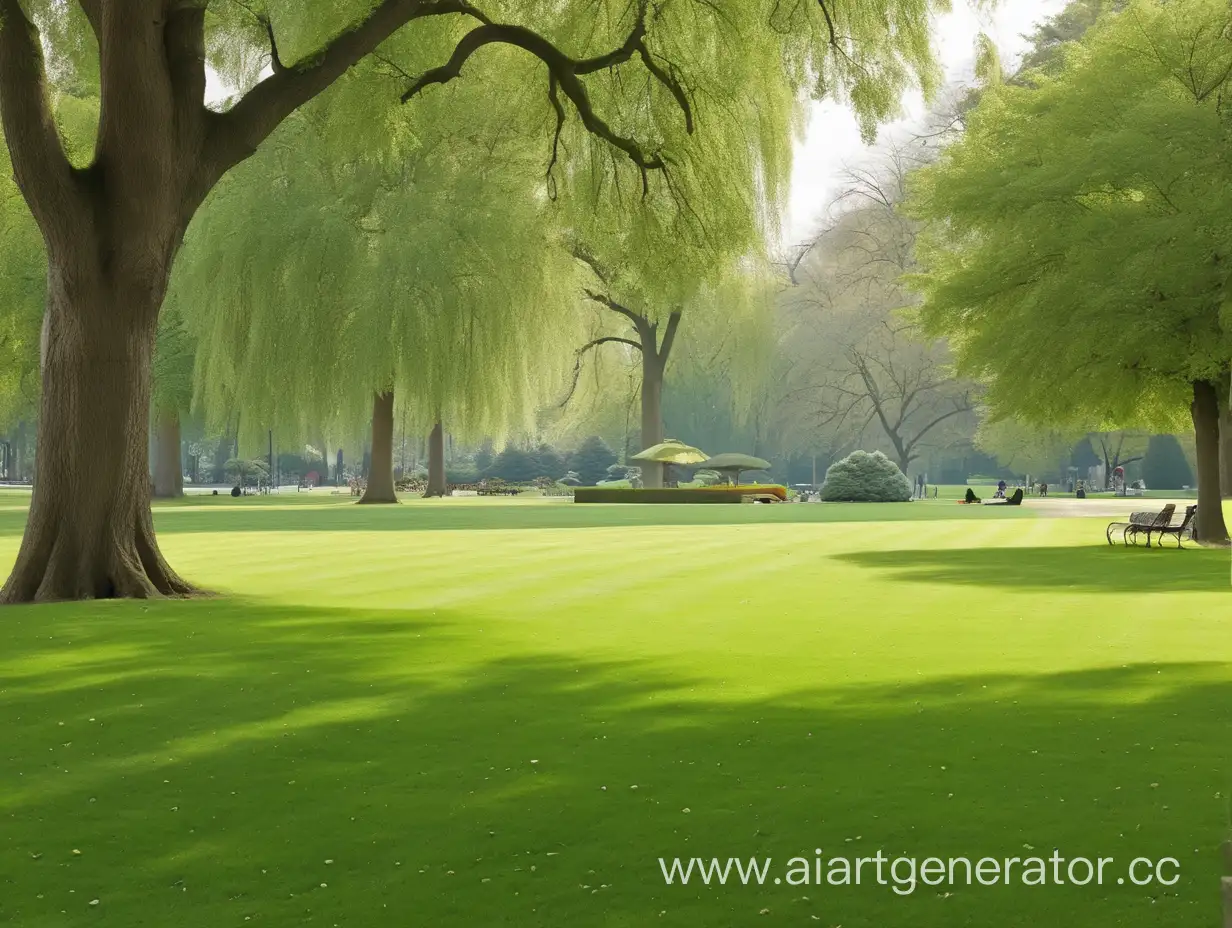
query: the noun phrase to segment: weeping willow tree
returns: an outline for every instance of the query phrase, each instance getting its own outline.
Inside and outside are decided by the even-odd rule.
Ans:
[[[775,283],[765,264],[746,259],[723,274],[713,270],[711,280],[695,282],[695,289],[667,317],[661,334],[658,320],[591,291],[590,301],[624,319],[630,332],[615,334],[599,319],[590,338],[576,354],[574,380],[567,401],[594,408],[594,390],[614,389],[625,394],[626,370],[635,369],[636,398],[640,411],[637,451],[663,441],[669,420],[676,436],[691,444],[702,442],[701,433],[722,432],[723,426],[704,416],[700,419],[691,414],[720,393],[725,397],[720,408],[711,409],[712,416],[727,422],[727,430],[751,429],[753,433],[765,420],[759,414],[760,385],[765,374],[767,350],[772,340]],[[676,401],[664,403],[667,361],[677,359],[684,392]],[[641,466],[644,485],[661,487],[665,469],[660,465],[642,462]],[[592,376],[586,378],[583,363],[589,352],[606,346],[607,357],[591,367]],[[686,316],[697,329],[676,349],[678,326]],[[707,390],[717,391],[702,399]]]
[[[688,309],[689,325],[730,327],[734,320],[723,312],[747,308],[756,272],[773,243],[790,181],[792,140],[798,135],[804,110],[797,90],[806,80],[803,60],[789,56],[782,65],[790,80],[768,83],[753,72],[781,49],[773,31],[757,31],[747,36],[719,32],[714,46],[681,49],[678,64],[691,75],[690,97],[699,111],[684,123],[666,123],[664,132],[694,136],[695,145],[681,145],[660,186],[628,190],[609,180],[603,160],[587,162],[561,182],[568,191],[560,219],[568,230],[568,249],[583,270],[582,293],[607,319],[577,351],[578,373],[590,353],[614,355],[638,366],[640,449],[654,446],[664,440],[663,397],[667,371]],[[851,96],[868,134],[894,100],[869,93],[864,85]],[[616,201],[641,195],[644,208],[632,223],[618,210],[585,208],[595,194]],[[642,466],[645,487],[663,486],[664,466],[651,463]],[[784,10],[771,19],[787,29],[792,18]],[[726,119],[701,118],[720,108]],[[715,299],[717,289],[737,299]],[[745,56],[736,52],[736,44],[744,45]]]
[[[192,217],[223,176],[255,153],[285,119],[375,51],[402,73],[402,99],[449,92],[451,84],[491,67],[490,92],[540,117],[548,193],[584,190],[596,215],[626,215],[632,226],[662,230],[698,204],[679,195],[693,165],[703,164],[715,132],[747,138],[761,127],[710,90],[726,74],[742,74],[770,102],[800,93],[847,96],[868,128],[895,111],[900,93],[913,82],[930,88],[936,77],[927,33],[931,16],[949,0],[469,0],[346,0],[308,5],[290,0],[0,0],[0,111],[18,185],[42,233],[50,262],[36,488],[16,566],[0,597],[4,602],[190,593],[159,552],[148,507],[147,450],[151,363],[158,320],[176,255]],[[103,102],[89,163],[73,164],[57,132],[54,97],[47,88],[86,74],[97,76]],[[235,97],[215,109],[206,106],[207,61],[237,90]],[[497,68],[501,49],[534,68]],[[470,115],[459,107],[453,122],[463,132]]]
[[[267,429],[313,441],[324,434],[348,435],[371,414],[371,468],[363,503],[396,503],[393,467],[395,396],[404,427],[431,435],[429,493],[444,492],[443,422],[462,437],[500,434],[512,425],[527,425],[544,397],[559,390],[574,318],[573,269],[562,249],[550,247],[552,217],[528,164],[535,156],[496,99],[472,89],[452,96],[447,105],[467,104],[475,115],[467,139],[453,139],[446,101],[437,98],[414,110],[375,108],[391,69],[377,65],[350,76],[276,132],[269,147],[225,179],[191,227],[174,278],[169,305],[184,315],[199,342],[195,380],[197,397],[216,429],[239,416],[241,442],[259,444]],[[383,138],[356,144],[358,111],[389,128]]]

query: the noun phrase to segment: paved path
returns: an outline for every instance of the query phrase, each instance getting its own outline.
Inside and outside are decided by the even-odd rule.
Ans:
[[[1132,511],[1158,511],[1169,502],[1175,503],[1177,511],[1183,513],[1186,506],[1195,503],[1193,499],[1168,499],[1133,497],[1109,499],[1102,498],[1090,499],[1078,499],[1071,497],[1027,497],[1022,505],[1047,516],[1066,517],[1079,517],[1083,516],[1113,518],[1127,518]]]

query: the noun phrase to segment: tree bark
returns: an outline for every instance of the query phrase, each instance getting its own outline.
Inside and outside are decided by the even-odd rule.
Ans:
[[[664,441],[664,425],[662,411],[662,399],[666,365],[668,361],[680,320],[680,312],[672,312],[669,317],[662,343],[658,342],[657,323],[651,323],[642,316],[635,320],[642,348],[641,431],[642,451]],[[660,488],[664,485],[666,465],[656,462],[642,462],[641,466],[643,488]]]
[[[183,481],[181,451],[181,428],[178,410],[171,408],[165,408],[158,411],[155,426],[155,455],[153,481],[153,493],[156,498],[175,498],[183,495]]]
[[[374,396],[372,427],[372,447],[367,485],[359,504],[389,504],[398,502],[395,487],[393,473],[394,393],[390,390]]]
[[[1220,422],[1220,453],[1221,475],[1221,492],[1224,498],[1232,498],[1232,398],[1225,397],[1225,403]]]
[[[643,369],[641,397],[641,442],[644,450],[664,441],[664,428],[662,414],[663,370],[653,352],[642,351]],[[642,483],[645,488],[661,488],[664,484],[666,466],[657,462],[640,462],[642,474]]]
[[[1204,544],[1222,545],[1228,543],[1228,533],[1222,510],[1222,500],[1220,492],[1220,429],[1219,392],[1216,384],[1206,381],[1195,381],[1193,385],[1193,398],[1191,413],[1195,431],[1197,461],[1198,507],[1195,536]]]
[[[444,497],[447,492],[447,482],[444,452],[444,436],[442,423],[438,420],[430,434],[428,444],[428,480],[424,497]]]
[[[170,569],[157,548],[149,505],[150,485],[148,451],[151,358],[162,291],[145,287],[112,287],[98,281],[82,286],[79,273],[64,271],[53,259],[48,276],[47,317],[37,449],[37,472],[26,529],[13,571],[0,592],[0,603],[6,603],[187,594],[193,590]]]

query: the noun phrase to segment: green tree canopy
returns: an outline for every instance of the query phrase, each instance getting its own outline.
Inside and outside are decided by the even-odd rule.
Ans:
[[[914,279],[924,296],[923,318],[932,331],[949,335],[962,371],[989,384],[986,400],[996,413],[1042,424],[1098,422],[1104,430],[1144,425],[1173,430],[1180,412],[1190,400],[1199,447],[1200,522],[1208,539],[1226,538],[1219,501],[1218,392],[1228,369],[1229,339],[1221,314],[1232,236],[1232,189],[1227,184],[1232,155],[1221,101],[1232,77],[1232,46],[1225,40],[1232,16],[1223,0],[1135,0],[1122,12],[1106,11],[1080,42],[1062,46],[1058,65],[985,90],[960,139],[946,150],[939,163],[919,171],[910,210],[929,224],[916,249],[925,272]]]
[[[1124,13],[1107,15],[1082,41],[1063,50],[1065,65],[1056,76],[1041,73],[1022,83],[989,87],[969,119],[967,131],[934,166],[918,171],[909,210],[929,223],[916,252],[927,271],[914,279],[925,297],[922,317],[933,331],[950,336],[962,370],[989,383],[987,402],[997,410],[1042,423],[1079,419],[1173,424],[1194,379],[1217,378],[1227,363],[1228,343],[1219,315],[1232,231],[1232,190],[1225,182],[1232,153],[1217,101],[1232,71],[1232,48],[1222,37],[1229,10],[1220,0],[1139,1]]]

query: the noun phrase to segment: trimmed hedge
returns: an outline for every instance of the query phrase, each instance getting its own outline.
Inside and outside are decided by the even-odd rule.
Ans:
[[[754,495],[773,496],[780,500],[786,500],[787,491],[785,487],[774,485],[759,485],[753,486],[680,488],[642,489],[614,488],[576,488],[573,501],[582,503],[742,503],[745,497]]]
[[[857,451],[830,467],[820,491],[822,501],[869,502],[903,502],[912,500],[913,492],[911,483],[895,463],[880,452]]]

